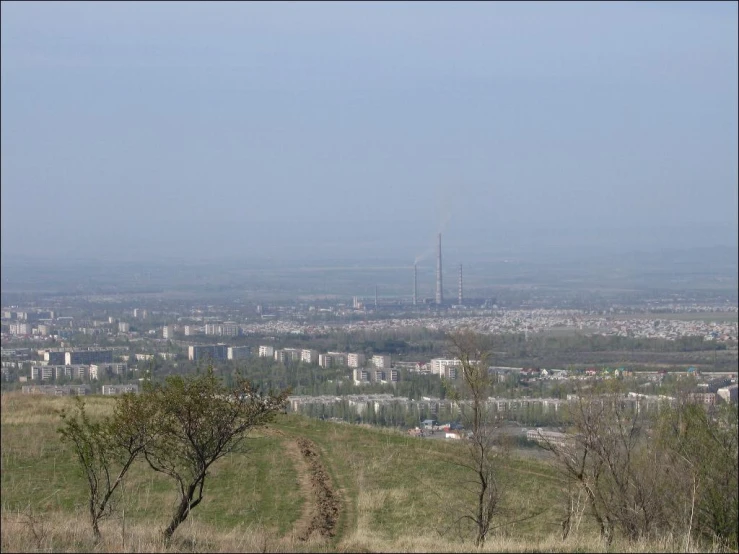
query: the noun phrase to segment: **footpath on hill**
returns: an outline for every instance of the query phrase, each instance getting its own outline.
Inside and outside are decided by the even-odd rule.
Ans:
[[[306,541],[317,535],[322,539],[330,539],[336,536],[338,523],[342,505],[340,498],[334,487],[328,472],[321,459],[320,452],[315,443],[303,437],[291,437],[282,431],[272,428],[271,432],[284,438],[285,453],[293,460],[298,476],[298,481],[301,491],[306,499],[300,518],[296,522],[294,528],[294,534],[301,541]]]

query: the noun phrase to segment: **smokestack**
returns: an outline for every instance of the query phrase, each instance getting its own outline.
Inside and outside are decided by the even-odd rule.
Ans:
[[[417,305],[417,265],[414,261],[413,272],[413,306]]]
[[[459,305],[463,305],[463,268],[462,264],[460,264],[459,269],[459,282],[458,299],[458,303]]]
[[[378,304],[378,287],[376,284],[375,291],[375,307],[377,310]]]
[[[436,292],[436,296],[435,300],[437,305],[441,305],[443,302],[442,277],[442,263],[441,240],[441,233],[439,233],[438,236],[437,264]]]

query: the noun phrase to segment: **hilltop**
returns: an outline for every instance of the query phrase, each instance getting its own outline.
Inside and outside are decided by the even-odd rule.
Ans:
[[[454,522],[462,515],[461,506],[470,506],[470,498],[464,487],[468,474],[460,464],[466,451],[462,442],[414,438],[395,431],[321,421],[294,415],[281,415],[275,423],[251,435],[243,450],[217,463],[207,483],[203,502],[166,547],[157,537],[176,499],[170,483],[139,465],[130,472],[113,516],[102,525],[104,540],[99,551],[250,551],[279,552],[468,551],[473,548],[472,535]],[[56,411],[73,403],[70,397],[34,397],[5,392],[2,396],[2,551],[92,551],[93,545],[85,510],[86,486],[69,449],[60,443],[55,430],[59,423]],[[485,551],[606,551],[594,530],[584,517],[565,542],[560,538],[564,497],[560,492],[563,482],[550,463],[514,452],[502,470],[507,491],[495,534],[486,544]],[[670,551],[675,545],[667,541],[636,545],[614,544],[611,549]],[[91,397],[87,399],[90,414],[98,417],[113,408],[113,398]]]

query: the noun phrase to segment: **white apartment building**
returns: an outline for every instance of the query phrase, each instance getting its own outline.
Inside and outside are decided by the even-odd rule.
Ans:
[[[130,324],[126,322],[119,322],[118,325],[118,331],[121,333],[126,333],[130,332]]]
[[[360,353],[349,353],[347,356],[347,364],[349,368],[357,368],[365,366],[366,359],[365,355]]]
[[[247,358],[251,355],[251,351],[250,347],[246,346],[241,346],[237,347],[228,347],[227,354],[227,359],[231,360]]]
[[[333,366],[333,359],[331,355],[327,354],[319,354],[318,358],[318,362],[319,366],[325,369],[325,368],[329,368]]]
[[[391,357],[388,355],[374,355],[372,358],[372,364],[375,368],[380,369],[389,369],[391,365]]]
[[[195,326],[189,325],[185,325],[183,330],[185,336],[191,336],[197,334],[197,329]]]
[[[261,346],[260,344],[259,349],[259,357],[266,357],[270,358],[274,356],[275,349],[271,346]]]
[[[17,322],[10,324],[9,329],[11,335],[32,335],[33,329],[32,324],[28,323]]]
[[[301,361],[305,363],[312,364],[318,362],[318,353],[316,350],[308,349],[303,349],[301,352]]]
[[[91,380],[97,380],[109,370],[115,375],[121,375],[127,372],[127,363],[106,363],[104,364],[91,364],[89,367],[89,375]]]
[[[222,325],[215,323],[206,323],[204,327],[205,335],[215,335],[219,336],[223,334]]]
[[[371,371],[365,369],[357,368],[353,370],[352,374],[355,385],[359,385],[363,384],[370,383],[372,379]]]
[[[347,366],[347,360],[348,354],[340,352],[328,352],[327,355],[331,356],[333,366]]]
[[[115,395],[129,393],[138,393],[138,384],[127,384],[123,385],[102,385],[102,395]]]
[[[231,321],[226,321],[221,326],[221,334],[224,336],[228,336],[235,337],[241,335],[241,329],[239,325],[235,322]]]
[[[169,325],[162,327],[162,335],[164,339],[170,339],[174,338],[174,326]]]
[[[437,375],[444,376],[444,367],[461,366],[461,360],[457,359],[432,359],[430,362],[431,369],[431,373]]]

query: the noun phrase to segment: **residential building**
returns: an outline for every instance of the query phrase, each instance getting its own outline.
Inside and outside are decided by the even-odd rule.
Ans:
[[[332,356],[328,354],[319,354],[318,359],[318,363],[320,367],[325,368],[323,369],[333,367],[334,364]]]
[[[349,353],[347,356],[347,364],[349,368],[356,368],[363,367],[365,364],[366,358],[364,354],[358,353]]]
[[[368,370],[360,368],[357,368],[353,370],[352,374],[354,382],[357,385],[368,383],[372,381],[371,372]]]
[[[303,349],[301,352],[301,361],[305,363],[312,364],[318,362],[318,353],[316,350],[308,349]]]
[[[217,345],[190,345],[188,348],[188,359],[194,361],[198,361],[207,358],[214,360],[227,360],[228,348],[225,344],[219,344]]]
[[[246,346],[236,346],[232,347],[228,347],[227,352],[227,359],[231,360],[247,358],[251,356],[251,351],[250,347]]]
[[[457,359],[432,359],[430,362],[431,369],[431,373],[437,375],[443,375],[444,371],[444,367],[449,366],[461,366],[461,360]]]
[[[89,350],[73,350],[65,352],[65,365],[104,363],[111,363],[113,360],[113,349],[91,349]]]
[[[221,326],[221,334],[224,336],[228,336],[233,337],[240,336],[241,332],[240,326],[236,322],[230,321],[226,321]]]
[[[162,328],[162,335],[164,339],[170,339],[174,338],[174,326],[167,325]]]
[[[119,322],[118,325],[118,331],[121,333],[129,333],[130,331],[130,324],[126,322]]]
[[[270,346],[260,345],[259,348],[259,357],[265,357],[272,358],[274,355],[274,351],[275,351],[274,347]]]
[[[733,384],[726,387],[719,388],[716,394],[727,403],[736,404],[738,400],[737,392],[738,393],[738,384]]]
[[[22,394],[42,394],[59,396],[68,395],[86,395],[90,393],[90,389],[89,385],[68,385],[64,386],[48,385],[24,385],[22,388]]]
[[[31,323],[19,322],[10,323],[9,330],[10,334],[13,335],[23,336],[24,335],[32,335],[33,331],[33,327]]]
[[[51,326],[46,324],[39,324],[37,328],[38,334],[42,336],[48,336],[51,332]]]
[[[327,354],[331,357],[333,366],[340,366],[344,367],[347,366],[347,360],[348,354],[340,352],[328,352]]]
[[[116,395],[128,393],[138,393],[139,388],[137,384],[121,384],[117,385],[102,385],[102,395]]]
[[[43,351],[43,358],[45,362],[49,365],[65,365],[65,359],[66,349],[51,349]]]
[[[375,368],[380,369],[389,369],[391,365],[391,357],[388,355],[374,355],[372,358],[372,364]]]
[[[105,375],[108,371],[115,375],[124,375],[127,371],[127,363],[109,363],[107,364],[91,364],[89,367],[89,375],[91,380],[95,380]]]

